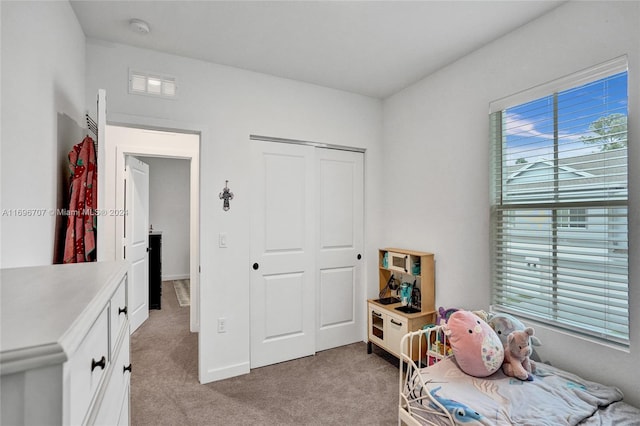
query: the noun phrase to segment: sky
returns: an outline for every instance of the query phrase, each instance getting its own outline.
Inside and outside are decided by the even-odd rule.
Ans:
[[[594,135],[589,130],[589,125],[598,118],[616,113],[627,115],[627,73],[623,72],[571,89],[558,93],[558,133],[561,156],[567,157],[600,151],[597,146],[587,145],[579,138]],[[525,158],[529,163],[542,159],[552,159],[554,134],[553,115],[553,95],[506,109],[504,113],[504,132],[506,140],[507,164],[513,164],[518,158]]]

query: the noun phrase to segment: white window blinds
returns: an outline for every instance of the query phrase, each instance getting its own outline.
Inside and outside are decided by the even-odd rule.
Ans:
[[[626,57],[577,74],[496,102],[491,106],[492,272],[493,284],[492,301],[494,308],[628,346],[629,335],[628,312],[627,162],[627,84]]]

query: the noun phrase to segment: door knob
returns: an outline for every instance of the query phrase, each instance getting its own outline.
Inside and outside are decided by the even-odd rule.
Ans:
[[[253,267],[254,270],[258,270],[259,269],[259,265],[258,263],[254,263],[252,267]]]
[[[362,255],[360,254],[359,255],[358,253],[357,258],[359,261],[362,257]]]

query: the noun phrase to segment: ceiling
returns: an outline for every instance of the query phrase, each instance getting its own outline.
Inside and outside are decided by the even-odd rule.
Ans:
[[[315,84],[379,98],[385,98],[486,44],[512,31],[560,5],[563,1],[540,0],[536,1],[223,1],[72,1],[71,5],[87,37],[136,46]],[[129,21],[134,17],[149,23],[150,32],[145,35],[129,30]]]

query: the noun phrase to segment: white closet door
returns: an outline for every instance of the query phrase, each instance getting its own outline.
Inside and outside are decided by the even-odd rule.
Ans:
[[[125,219],[124,254],[124,258],[130,262],[131,266],[129,277],[129,294],[128,301],[130,320],[130,332],[132,333],[149,317],[148,298],[148,281],[149,277],[148,252],[149,206],[149,166],[145,163],[132,156],[126,156],[125,183],[125,195],[127,215]]]
[[[326,149],[317,149],[316,169],[317,173],[318,221],[317,230],[317,296],[316,300],[317,314],[317,351],[362,341],[364,332],[365,306],[362,286],[363,222],[364,187],[363,178],[363,153]]]
[[[315,354],[315,249],[314,240],[316,217],[315,212],[314,147],[255,141],[251,141],[253,184],[251,230],[251,307],[251,367],[254,368],[300,357]]]

